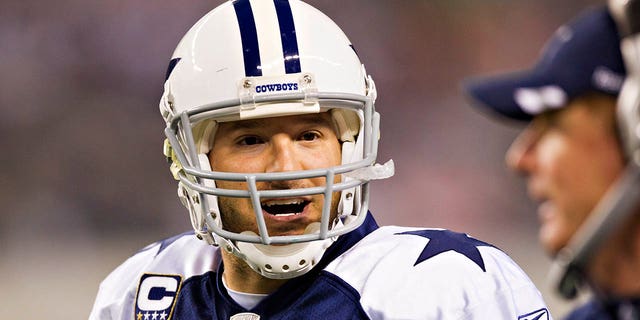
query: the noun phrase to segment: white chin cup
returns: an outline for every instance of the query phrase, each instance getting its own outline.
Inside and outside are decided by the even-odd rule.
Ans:
[[[255,271],[265,277],[273,279],[288,279],[300,276],[311,270],[320,260],[325,251],[335,240],[335,238],[328,238],[328,239],[284,245],[267,245],[242,242],[236,242],[237,250],[233,250],[233,253],[242,259]],[[305,228],[305,234],[318,233],[320,228],[320,223],[314,222]],[[241,234],[257,235],[254,232],[246,231]]]

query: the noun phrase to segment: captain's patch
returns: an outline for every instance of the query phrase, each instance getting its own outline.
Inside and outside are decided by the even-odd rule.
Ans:
[[[156,274],[145,273],[141,276],[137,291],[135,303],[135,310],[134,319],[139,320],[146,320],[150,319],[163,320],[167,320],[171,319],[173,308],[177,299],[180,288],[181,288],[182,276],[178,275]]]

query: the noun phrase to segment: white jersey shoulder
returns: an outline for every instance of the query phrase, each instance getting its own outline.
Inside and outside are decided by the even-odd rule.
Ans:
[[[387,226],[376,230],[331,263],[326,269],[344,280],[360,293],[362,306],[371,319],[514,319],[527,320],[532,319],[547,320],[552,319],[540,293],[528,277],[510,257],[497,248],[464,235],[446,230]]]
[[[145,277],[153,276],[170,280],[175,278],[175,284],[179,287],[182,282],[191,277],[203,274],[217,267],[219,256],[216,252],[217,248],[197,239],[193,233],[186,233],[172,238],[154,243],[146,247],[128,259],[113,271],[102,281],[89,319],[133,319],[135,301],[140,282]]]

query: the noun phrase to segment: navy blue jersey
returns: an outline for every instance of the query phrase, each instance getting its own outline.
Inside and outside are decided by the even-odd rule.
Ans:
[[[633,299],[629,300],[624,300],[606,301],[592,300],[570,313],[566,318],[568,320],[627,320],[640,319],[640,299]]]
[[[551,319],[540,293],[522,270],[504,253],[493,246],[463,234],[441,229],[412,228],[392,226],[378,227],[370,214],[364,224],[354,231],[340,237],[327,251],[320,262],[307,274],[290,280],[250,310],[244,309],[229,296],[222,282],[224,268],[218,248],[207,245],[190,234],[184,234],[149,246],[126,261],[106,278],[101,285],[90,319],[134,319],[138,320],[199,319],[229,319],[235,315],[250,313],[265,319],[495,319],[547,320]]]

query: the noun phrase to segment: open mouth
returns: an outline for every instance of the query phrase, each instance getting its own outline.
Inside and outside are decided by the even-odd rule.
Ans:
[[[289,200],[285,200],[271,201],[262,204],[263,210],[269,214],[276,216],[290,216],[299,214],[303,212],[305,207],[311,202],[300,199],[291,199]]]

